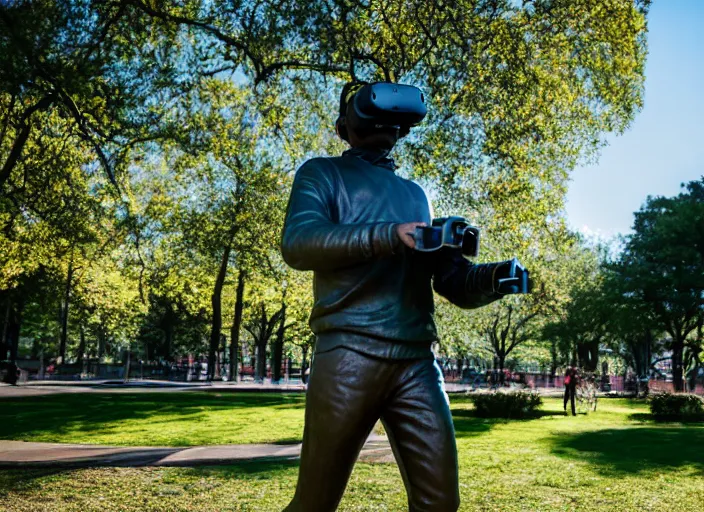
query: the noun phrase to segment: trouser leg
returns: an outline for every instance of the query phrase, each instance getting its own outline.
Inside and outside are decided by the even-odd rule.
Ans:
[[[566,413],[567,408],[567,404],[569,400],[570,393],[569,392],[569,386],[566,386],[565,388],[563,404],[563,409]]]
[[[454,428],[440,370],[432,359],[407,363],[395,380],[396,387],[389,396],[382,414],[382,418],[408,494],[410,512],[432,511],[453,512],[459,508],[458,467]]]
[[[571,408],[573,417],[574,416],[576,416],[575,399],[576,392],[576,388],[573,386],[569,386],[570,392]]]
[[[380,414],[382,394],[386,385],[384,381],[389,371],[383,371],[384,363],[349,350],[342,348],[316,355],[311,373],[307,392],[304,433],[298,481],[295,496],[285,511],[294,512],[327,512],[335,510],[341,498],[355,462],[364,443]]]

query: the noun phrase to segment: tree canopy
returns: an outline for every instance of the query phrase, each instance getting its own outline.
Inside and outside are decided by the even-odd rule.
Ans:
[[[350,79],[399,81],[421,87],[429,101],[429,116],[395,151],[401,174],[421,181],[439,211],[467,216],[485,230],[486,258],[520,257],[535,272],[539,293],[488,310],[467,325],[481,334],[468,337],[451,334],[459,313],[438,307],[446,345],[482,344],[492,324],[520,343],[535,341],[546,317],[569,301],[562,285],[556,285],[555,264],[568,256],[573,241],[564,224],[563,202],[570,171],[587,159],[596,158],[606,133],[624,131],[642,105],[649,1],[498,0],[424,1],[413,0],[207,1],[156,2],[149,0],[39,0],[6,2],[0,6],[0,170],[0,303],[4,317],[3,343],[16,353],[20,335],[43,341],[48,352],[74,362],[85,354],[108,358],[107,346],[138,350],[144,358],[172,360],[188,353],[206,353],[212,363],[228,334],[234,344],[251,345],[245,327],[284,308],[274,333],[276,354],[308,352],[313,340],[304,323],[311,296],[308,279],[285,269],[276,248],[293,171],[309,156],[337,153],[344,148],[332,130],[341,84]]]

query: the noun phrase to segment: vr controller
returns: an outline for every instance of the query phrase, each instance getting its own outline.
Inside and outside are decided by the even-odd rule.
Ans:
[[[529,272],[520,264],[516,257],[501,264],[495,270],[495,285],[496,291],[500,294],[526,294],[531,292],[531,282],[529,278]]]
[[[478,256],[479,252],[479,229],[471,226],[463,217],[444,217],[433,219],[430,227],[417,227],[414,236],[416,250],[423,252],[432,252],[444,247],[459,249],[465,257],[469,258]]]
[[[415,244],[415,249],[421,252],[430,252],[437,251],[444,247],[459,249],[464,257],[469,258],[479,256],[479,229],[472,226],[462,217],[444,217],[435,219],[434,218],[430,227],[417,227],[414,234]],[[530,292],[531,284],[528,271],[515,258],[507,261],[490,264],[493,268],[491,275],[491,287],[493,291],[502,294],[525,294]]]

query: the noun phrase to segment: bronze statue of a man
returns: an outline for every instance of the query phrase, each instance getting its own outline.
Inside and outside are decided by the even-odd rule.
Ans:
[[[458,468],[454,429],[442,375],[430,346],[437,338],[434,320],[433,289],[461,308],[475,308],[502,297],[496,287],[497,271],[508,262],[474,265],[457,250],[445,248],[428,254],[415,250],[415,228],[432,223],[427,196],[420,186],[395,174],[395,165],[389,154],[400,137],[408,133],[416,119],[401,116],[395,125],[394,110],[404,110],[404,98],[388,96],[395,107],[372,104],[379,99],[368,83],[351,82],[343,87],[336,130],[352,146],[339,157],[308,159],[295,174],[281,243],[284,260],[294,269],[314,271],[314,304],[309,324],[318,337],[307,393],[304,434],[297,489],[287,511],[324,512],[336,510],[359,452],[378,419],[382,420],[407,490],[409,511],[456,511],[459,505]]]

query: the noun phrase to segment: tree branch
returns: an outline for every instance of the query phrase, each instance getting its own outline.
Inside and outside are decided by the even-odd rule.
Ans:
[[[20,131],[14,142],[7,159],[0,173],[0,190],[9,178],[12,171],[20,158],[25,145],[28,139],[31,129],[30,117],[35,111],[47,109],[56,98],[52,93],[43,98],[34,105],[25,110],[19,122],[20,127]]]

